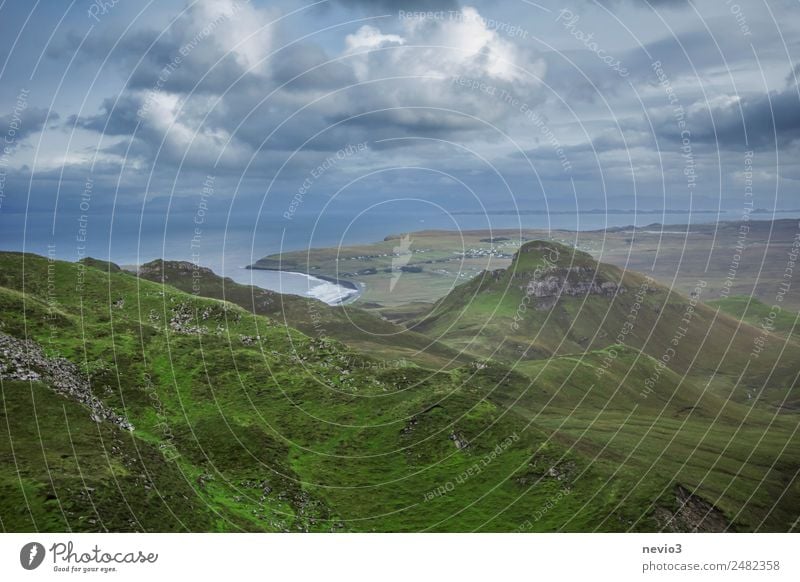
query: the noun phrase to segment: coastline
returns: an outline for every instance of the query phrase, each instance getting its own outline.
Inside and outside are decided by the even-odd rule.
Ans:
[[[302,271],[286,269],[280,269],[259,267],[252,265],[247,265],[243,269],[254,271],[266,271],[298,275],[301,275],[310,279],[316,279],[339,287],[349,292],[337,300],[332,302],[313,294],[306,295],[329,304],[339,306],[354,303],[363,293],[364,289],[364,285],[355,282],[325,275],[307,273]]]
[[[362,289],[354,282],[325,275],[308,273],[301,271],[289,269],[282,269],[259,267],[252,265],[244,266],[245,269],[289,273],[295,273],[322,280],[331,283],[356,291],[361,291]]]

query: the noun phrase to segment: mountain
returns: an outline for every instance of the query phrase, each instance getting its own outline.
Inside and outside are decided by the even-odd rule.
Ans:
[[[624,345],[599,377],[607,355],[605,350],[527,361],[523,371],[486,359],[441,372],[410,363],[400,368],[384,368],[340,342],[306,335],[280,319],[254,313],[231,302],[199,296],[99,264],[74,264],[21,253],[0,253],[0,431],[9,437],[0,440],[0,513],[5,531],[630,531],[787,531],[800,515],[796,476],[800,460],[795,414],[726,401],[667,370],[657,379],[652,397],[642,400],[636,388],[654,362],[645,354]]]
[[[704,385],[723,398],[742,402],[757,401],[775,409],[797,409],[800,404],[795,384],[800,365],[800,345],[793,339],[743,322],[703,303],[704,281],[698,280],[690,297],[673,291],[647,276],[595,261],[589,254],[553,241],[531,241],[521,246],[508,268],[488,271],[455,288],[426,313],[409,322],[407,327],[460,350],[500,361],[512,367],[524,366],[529,362],[562,355],[578,355],[623,344],[655,359],[642,391],[648,393],[653,382],[667,369]]]
[[[341,341],[355,350],[368,353],[384,367],[402,366],[407,361],[434,368],[449,368],[469,362],[469,357],[417,333],[406,330],[365,310],[351,306],[331,306],[315,299],[283,294],[253,286],[236,283],[232,279],[220,277],[209,269],[184,261],[166,261],[158,259],[138,267],[138,276],[151,281],[164,283],[199,296],[226,300],[252,312],[284,322],[312,337]]]

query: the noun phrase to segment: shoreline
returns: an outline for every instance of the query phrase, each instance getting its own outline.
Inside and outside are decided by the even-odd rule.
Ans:
[[[349,292],[335,302],[329,302],[313,295],[302,295],[304,296],[314,298],[332,306],[340,306],[350,304],[359,299],[363,293],[365,287],[361,284],[325,275],[313,274],[295,270],[257,267],[252,265],[248,265],[243,268],[253,271],[268,271],[282,273],[302,275],[306,277],[316,279],[338,286]]]
[[[243,268],[251,270],[269,271],[287,273],[295,273],[319,279],[327,282],[336,284],[342,287],[355,291],[362,291],[358,284],[354,282],[325,275],[308,273],[296,270],[286,269],[281,269],[258,267],[251,265],[249,265]]]

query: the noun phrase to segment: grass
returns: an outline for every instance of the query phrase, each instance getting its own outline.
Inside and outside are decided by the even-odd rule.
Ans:
[[[430,367],[453,367],[465,362],[456,351],[397,325],[363,309],[351,306],[330,306],[317,300],[282,294],[248,285],[242,285],[228,278],[222,278],[207,269],[198,270],[186,262],[156,260],[141,267],[139,276],[152,281],[164,283],[195,295],[229,301],[253,313],[286,323],[312,337],[339,341],[358,351],[369,353],[377,366],[398,367],[410,362]]]
[[[624,270],[649,274],[681,294],[690,294],[699,279],[707,281],[706,299],[720,299],[727,293],[756,297],[769,305],[774,304],[787,267],[788,254],[798,233],[797,219],[784,219],[771,221],[723,222],[715,224],[629,226],[599,230],[568,231],[547,229],[513,229],[460,231],[434,230],[409,233],[411,255],[402,255],[402,263],[423,269],[420,273],[403,272],[392,287],[394,254],[403,248],[398,234],[374,243],[328,248],[318,248],[267,256],[256,262],[257,267],[305,272],[357,281],[367,286],[357,304],[369,308],[393,310],[413,302],[432,303],[447,295],[457,286],[472,279],[483,271],[509,267],[512,256],[523,242],[534,240],[546,240],[575,247],[590,254],[598,261],[616,266]],[[786,293],[784,299],[785,309],[800,310],[800,294]],[[736,276],[731,280],[728,274],[735,263]]]
[[[0,333],[36,341],[52,356],[65,356],[84,370],[96,395],[137,427],[131,432],[91,420],[86,408],[38,383],[3,380],[0,430],[10,438],[0,440],[0,518],[4,531],[518,531],[657,530],[656,508],[675,509],[674,488],[679,483],[718,506],[736,529],[787,531],[798,515],[796,412],[771,409],[766,401],[733,402],[670,370],[660,377],[653,395],[643,400],[637,388],[654,368],[653,358],[629,346],[600,374],[611,346],[543,359],[528,359],[515,368],[494,360],[437,371],[413,363],[401,368],[377,368],[372,357],[332,338],[321,339],[288,326],[278,317],[257,313],[229,301],[195,295],[100,265],[79,265],[14,253],[0,253]]]
[[[462,349],[515,366],[521,362],[606,348],[620,341],[654,358],[664,360],[671,370],[699,382],[708,379],[711,390],[721,396],[742,402],[755,398],[772,407],[797,407],[799,403],[793,387],[797,372],[797,360],[800,348],[796,341],[739,321],[704,304],[702,287],[695,298],[684,296],[638,274],[594,262],[586,253],[550,242],[545,245],[557,250],[559,261],[548,263],[541,252],[544,243],[532,242],[525,245],[508,269],[488,272],[461,286],[435,304],[428,313],[413,320],[414,328],[454,348]],[[556,297],[536,298],[525,291],[529,282],[545,281],[550,276],[556,276]],[[583,291],[570,295],[568,285],[591,283],[620,285],[622,291],[604,295]],[[576,267],[584,271],[568,271]]]
[[[754,297],[746,296],[730,296],[723,299],[712,300],[707,302],[709,306],[719,308],[723,313],[756,327],[766,328],[773,333],[795,340],[800,339],[800,326],[798,320],[798,313],[778,304],[769,305]]]

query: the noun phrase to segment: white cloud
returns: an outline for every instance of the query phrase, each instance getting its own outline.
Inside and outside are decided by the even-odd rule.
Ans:
[[[346,37],[346,54],[396,45],[396,49],[365,53],[353,57],[354,65],[361,80],[385,76],[393,72],[399,74],[446,78],[468,75],[488,81],[513,82],[531,84],[534,77],[541,78],[545,72],[544,61],[522,51],[511,41],[502,37],[498,31],[490,28],[487,22],[474,7],[465,7],[457,12],[444,12],[445,17],[441,19],[402,19],[403,35],[385,33],[373,26],[363,26],[357,32]]]
[[[233,54],[238,65],[244,70],[259,72],[265,68],[264,60],[272,48],[273,40],[271,20],[275,17],[271,10],[258,9],[243,0],[202,0],[193,6],[189,12],[187,21],[178,29],[184,44],[181,46],[191,53],[197,51],[205,57],[218,56],[222,54]]]

